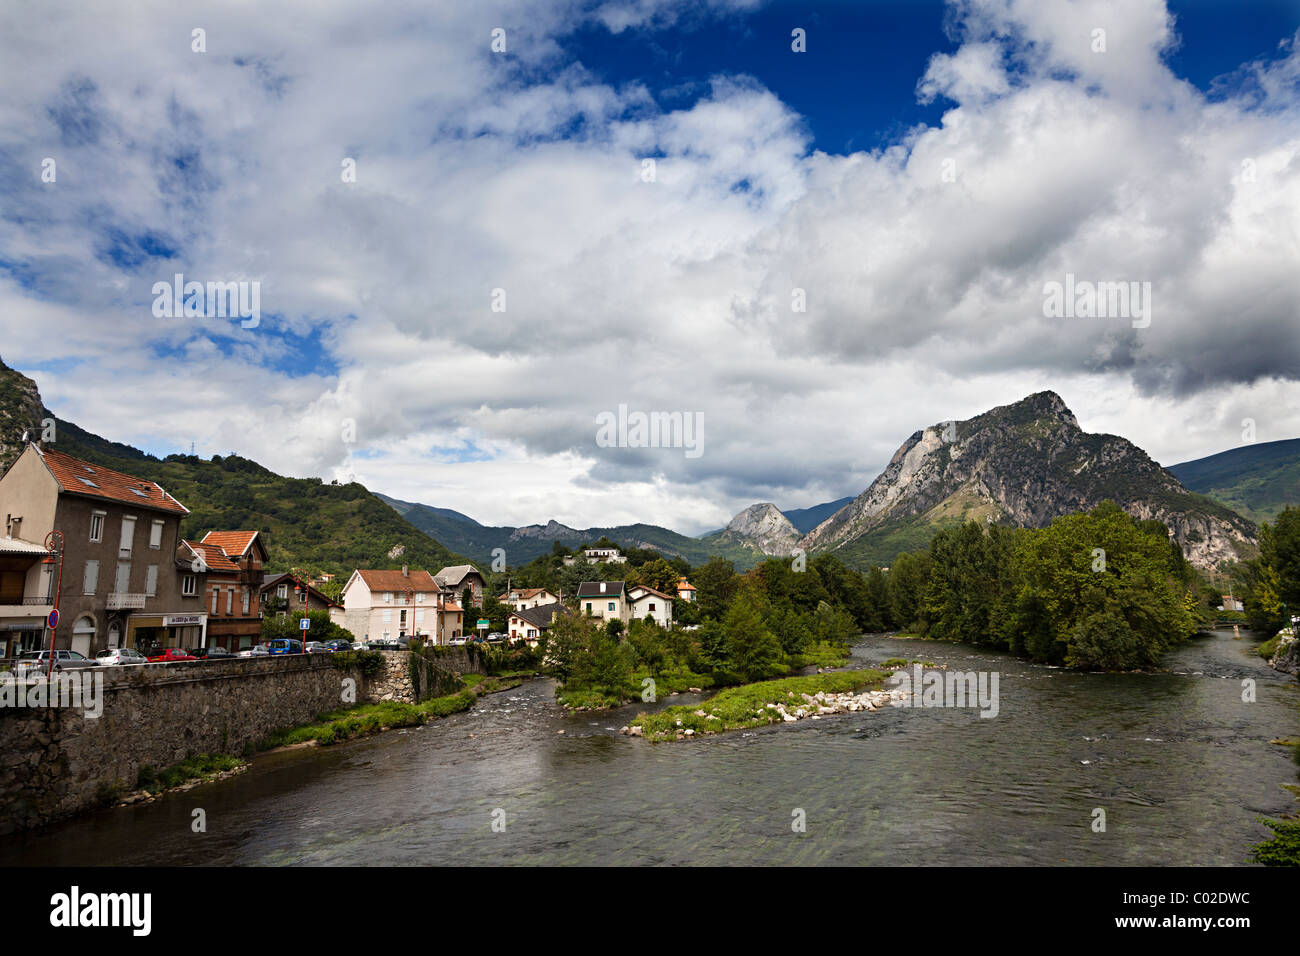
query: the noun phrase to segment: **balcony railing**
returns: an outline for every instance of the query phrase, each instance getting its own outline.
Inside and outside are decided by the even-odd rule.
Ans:
[[[112,592],[107,595],[107,610],[128,609],[142,609],[145,605],[147,595],[143,593]]]

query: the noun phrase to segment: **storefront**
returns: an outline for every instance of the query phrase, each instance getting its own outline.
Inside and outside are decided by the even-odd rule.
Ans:
[[[194,614],[148,615],[133,615],[127,620],[125,646],[133,647],[147,654],[166,648],[188,649],[204,646],[206,614]]]
[[[43,621],[30,621],[8,622],[0,624],[0,666],[11,661],[26,652],[39,650],[48,646],[45,629]]]

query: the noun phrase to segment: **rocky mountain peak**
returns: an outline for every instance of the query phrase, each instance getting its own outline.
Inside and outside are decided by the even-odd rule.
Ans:
[[[734,516],[725,531],[743,542],[751,544],[766,554],[789,554],[800,537],[799,532],[774,503],[767,502],[752,505]]]

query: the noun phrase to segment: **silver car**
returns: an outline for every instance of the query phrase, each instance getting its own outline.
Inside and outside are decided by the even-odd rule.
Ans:
[[[115,665],[130,665],[147,663],[147,657],[134,648],[118,647],[102,650],[96,656],[96,662],[102,666]]]
[[[50,666],[51,654],[49,650],[25,652],[14,665],[14,674],[19,677],[44,673]],[[98,666],[98,662],[72,650],[55,650],[52,670],[56,673],[67,670]]]

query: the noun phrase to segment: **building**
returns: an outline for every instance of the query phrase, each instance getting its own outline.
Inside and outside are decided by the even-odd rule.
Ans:
[[[697,589],[689,583],[684,576],[679,581],[676,586],[677,597],[685,602],[692,603],[696,600]]]
[[[246,649],[261,641],[261,583],[267,554],[259,533],[255,531],[218,532],[210,530],[200,542],[184,541],[184,545],[208,569],[204,583],[204,605],[209,615],[205,646],[218,646],[233,650]]]
[[[507,632],[511,641],[525,641],[534,645],[551,625],[555,617],[564,612],[563,605],[557,602],[513,610],[508,617]]]
[[[458,601],[466,588],[471,589],[474,606],[483,607],[483,593],[486,582],[482,575],[471,565],[445,567],[434,576],[440,589],[451,593]]]
[[[451,643],[452,639],[460,637],[464,634],[464,611],[460,604],[447,592],[439,592],[438,617],[439,626],[438,635],[438,643],[445,645]]]
[[[587,564],[607,563],[626,563],[627,559],[618,548],[610,547],[594,547],[584,549],[577,555],[565,557],[562,562],[569,567],[581,560],[585,560]]]
[[[44,541],[49,531],[61,532],[63,551],[55,564],[45,565],[56,577],[61,570],[60,617],[54,636],[55,648],[76,650],[91,657],[106,647],[131,646],[147,652],[162,647],[200,646],[206,623],[199,573],[180,561],[185,553],[178,529],[188,510],[157,483],[98,466],[37,444],[29,444],[0,481],[0,513],[5,514],[7,536],[26,542]],[[30,586],[35,598],[47,593],[45,581],[31,579],[30,565],[23,573],[24,601]]]
[[[424,570],[411,571],[406,565],[400,570],[355,570],[342,591],[342,611],[331,612],[331,619],[348,630],[359,640],[394,640],[416,636],[428,639],[441,633],[438,620],[440,604],[447,603],[434,577]]]
[[[53,607],[53,555],[41,544],[22,540],[9,534],[7,526],[5,537],[0,540],[0,666],[27,651],[40,649],[45,635],[46,618]]]
[[[292,573],[263,573],[259,593],[263,613],[281,617],[291,613],[300,615],[305,611],[328,611],[333,619],[336,612],[342,611],[343,605],[333,600]]]
[[[612,582],[601,581],[597,582],[581,582],[578,592],[578,612],[591,617],[605,620],[616,619],[626,622],[628,610],[624,582],[620,581]]]
[[[517,611],[554,603],[559,603],[561,600],[560,596],[544,588],[537,588],[521,589],[515,588],[497,597],[500,603],[507,604]]]
[[[628,589],[628,598],[629,620],[641,620],[649,617],[662,627],[671,627],[673,620],[673,598],[669,595],[644,585],[635,585]]]

